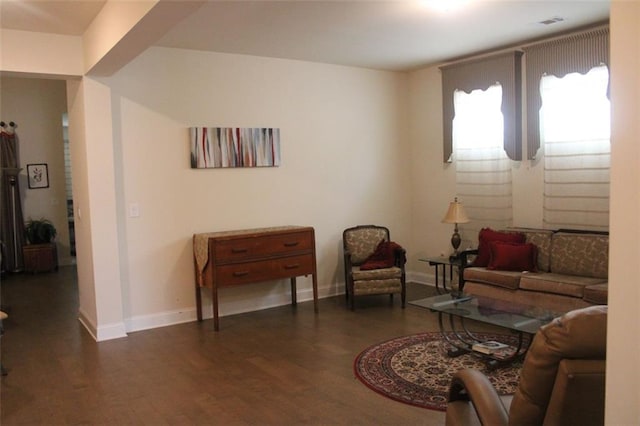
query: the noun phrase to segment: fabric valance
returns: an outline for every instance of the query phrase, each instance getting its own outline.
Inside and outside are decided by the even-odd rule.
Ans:
[[[453,64],[441,67],[442,75],[443,105],[443,162],[450,162],[453,150],[452,125],[455,114],[454,107],[454,90],[461,90],[467,92],[479,89],[484,90],[497,83],[501,84],[503,96],[501,108],[504,116],[504,148],[509,158],[513,160],[522,160],[521,124],[522,120],[521,73],[521,50]]]
[[[540,146],[540,126],[539,115],[542,104],[540,89],[540,81],[543,75],[553,75],[560,78],[570,73],[576,72],[585,74],[593,68],[604,64],[609,66],[609,28],[606,27],[537,44],[524,48],[526,56],[526,69],[527,119],[527,159],[534,159]]]

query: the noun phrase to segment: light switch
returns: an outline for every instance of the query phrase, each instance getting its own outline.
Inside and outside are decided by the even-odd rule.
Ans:
[[[138,203],[131,203],[129,207],[129,216],[132,218],[136,218],[140,216],[140,211]]]

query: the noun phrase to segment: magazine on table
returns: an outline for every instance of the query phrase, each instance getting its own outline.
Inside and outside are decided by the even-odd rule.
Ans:
[[[506,344],[500,342],[494,341],[487,341],[485,342],[481,342],[473,344],[472,348],[474,351],[486,354],[494,354],[505,349],[510,348],[510,346]]]

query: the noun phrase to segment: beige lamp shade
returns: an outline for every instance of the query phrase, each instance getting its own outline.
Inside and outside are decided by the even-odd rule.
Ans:
[[[458,202],[457,197],[449,205],[448,211],[442,221],[444,223],[450,223],[455,224],[462,223],[466,223],[470,222],[470,221],[463,207],[462,203]]]

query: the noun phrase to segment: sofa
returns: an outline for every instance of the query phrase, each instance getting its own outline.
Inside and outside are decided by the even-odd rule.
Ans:
[[[478,249],[461,252],[461,271],[460,288],[464,293],[541,307],[558,312],[566,312],[594,305],[606,305],[608,292],[608,260],[609,236],[606,232],[512,228],[497,232],[485,227],[480,233]]]

